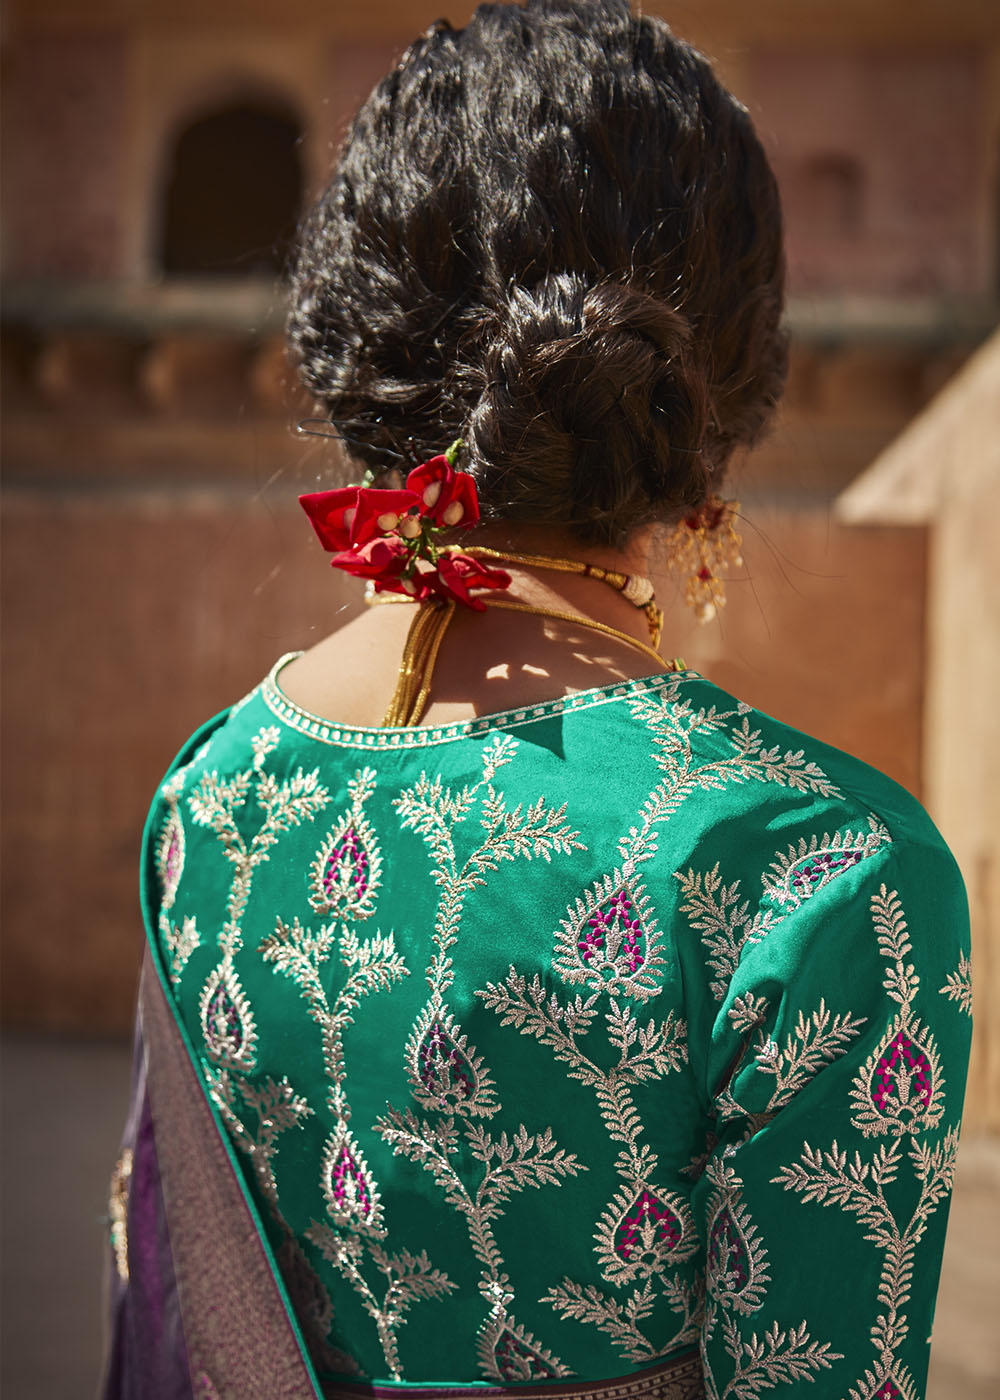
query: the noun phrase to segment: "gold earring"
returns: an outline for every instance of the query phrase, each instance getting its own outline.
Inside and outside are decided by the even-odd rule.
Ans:
[[[725,589],[722,575],[728,568],[742,566],[741,553],[742,539],[733,522],[739,510],[739,502],[711,496],[699,507],[682,518],[673,528],[669,536],[669,569],[685,580],[685,601],[692,607],[699,622],[708,623],[725,603]]]

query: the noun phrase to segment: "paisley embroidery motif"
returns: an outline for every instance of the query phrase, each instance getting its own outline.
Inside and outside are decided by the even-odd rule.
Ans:
[[[723,1308],[731,1308],[747,1316],[760,1309],[770,1277],[766,1263],[766,1253],[757,1230],[741,1197],[743,1183],[731,1164],[714,1160],[709,1163],[706,1172],[717,1188],[708,1204],[708,1236],[706,1270],[706,1287],[712,1299]]]
[[[532,1335],[504,1314],[498,1319],[489,1319],[480,1330],[478,1349],[479,1361],[484,1374],[490,1379],[509,1382],[549,1381],[567,1377],[572,1373],[548,1351],[539,1344]]]
[[[351,1228],[384,1236],[382,1213],[378,1192],[367,1165],[346,1125],[340,1125],[329,1137],[324,1153],[322,1167],[322,1183],[329,1213],[335,1225],[342,1228]]]
[[[878,851],[892,840],[887,827],[872,814],[868,821],[868,833],[849,830],[807,838],[803,836],[782,855],[777,856],[762,878],[765,896],[788,911],[797,908],[833,880]]]
[[[185,854],[185,841],[183,824],[175,800],[169,806],[156,849],[156,862],[161,882],[161,907],[168,910],[173,904],[183,871]]]
[[[901,1006],[879,1047],[868,1057],[852,1084],[851,1097],[855,1110],[851,1122],[867,1136],[912,1133],[938,1126],[943,1112],[944,1082],[935,1039],[914,1014],[912,1004],[919,988],[919,976],[905,960],[912,949],[897,894],[887,894],[883,884],[880,893],[872,898],[872,910],[880,952],[889,962],[883,982],[887,995]]]
[[[618,1193],[604,1214],[595,1237],[598,1243],[598,1256],[604,1278],[615,1286],[660,1275],[663,1270],[690,1257],[698,1247],[696,1230],[688,1207],[677,1195],[664,1192],[643,1182],[633,1182]]]
[[[249,1002],[231,965],[227,963],[219,966],[211,972],[202,990],[199,1005],[202,1033],[208,1054],[219,1065],[247,1071],[254,1067],[257,1033]]]
[[[373,770],[366,768],[359,771],[348,785],[353,804],[339,819],[320,847],[311,868],[311,889],[309,901],[315,912],[345,919],[363,920],[373,914],[380,881],[382,858],[375,834],[364,814],[364,805],[374,791],[375,775]]]
[[[659,970],[664,963],[658,948],[659,936],[649,900],[642,885],[617,870],[587,890],[569,911],[558,935],[554,966],[567,983],[643,1000],[656,995],[659,989]]]
[[[172,983],[176,985],[191,954],[200,945],[200,936],[194,916],[184,917],[180,925],[172,923],[169,912],[173,907],[183,872],[185,856],[185,832],[178,806],[178,800],[186,768],[182,769],[163,786],[163,797],[167,804],[167,814],[163,822],[156,845],[154,858],[161,886],[161,898],[158,919],[158,930],[168,957],[167,969]]]
[[[492,1080],[483,1067],[481,1058],[458,1028],[446,1005],[439,1005],[433,1000],[420,1014],[408,1040],[406,1056],[410,1082],[415,1100],[423,1107],[441,1112],[464,1113],[476,1116],[491,1116],[498,1108]]]

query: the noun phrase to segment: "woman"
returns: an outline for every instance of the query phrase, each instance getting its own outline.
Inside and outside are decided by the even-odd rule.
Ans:
[[[176,760],[152,808],[145,844],[144,897],[149,940],[134,1109],[112,1208],[118,1275],[109,1395],[505,1394],[751,1397],[812,1382],[817,1395],[914,1398],[922,1394],[970,1034],[961,990],[968,929],[964,892],[952,859],[920,805],[879,772],[756,712],[655,650],[660,619],[646,576],[667,551],[703,611],[720,601],[720,571],[736,547],[731,508],[715,495],[733,449],[757,439],[780,393],[785,368],[780,213],[774,181],[747,115],[693,50],[619,0],[483,6],[461,32],[441,22],[419,39],[361,108],[331,183],[303,233],[290,331],[305,381],[348,446],[358,486],[308,494],[302,502],[335,564],[371,581],[376,606],[306,654],[284,660],[252,695],[199,730]]]

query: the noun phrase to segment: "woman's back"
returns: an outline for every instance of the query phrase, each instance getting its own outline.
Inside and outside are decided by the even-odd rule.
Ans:
[[[706,1371],[721,1393],[742,1375],[749,1390],[833,1369],[838,1394],[878,1373],[906,1394],[909,1372],[919,1387],[935,1279],[906,1283],[922,1233],[944,1229],[935,1207],[953,1167],[966,1018],[938,992],[957,965],[964,899],[952,861],[917,803],[872,769],[759,715],[692,673],[625,682],[512,713],[400,730],[350,728],[311,717],[282,694],[280,673],[198,737],[164,787],[147,835],[146,907],[183,1021],[258,1208],[320,1375],[455,1384],[620,1377],[692,1351],[704,1327]],[[885,1344],[868,1335],[888,1306],[897,1319]],[[924,918],[929,898],[949,928],[944,938]],[[675,1385],[701,1386],[701,1365]],[[828,1274],[801,1264],[829,1257]]]
[[[439,21],[413,44],[358,112],[330,183],[304,227],[291,290],[290,343],[328,429],[348,446],[354,484],[301,497],[332,562],[396,598],[297,660],[193,738],[156,799],[145,841],[144,898],[150,944],[134,1105],[119,1179],[140,1184],[118,1209],[118,1316],[109,1396],[228,1394],[263,1400],[412,1388],[426,1397],[537,1383],[548,1397],[744,1400],[804,1383],[852,1400],[917,1400],[923,1383],[968,1049],[967,909],[955,865],[919,804],[874,770],[755,712],[681,666],[659,675],[662,618],[649,576],[674,567],[702,618],[722,602],[723,577],[740,562],[736,506],[717,494],[733,451],[757,442],[779,398],[786,368],[781,217],[776,183],[747,113],[695,51],[623,0],[533,0],[480,7],[461,31]]]

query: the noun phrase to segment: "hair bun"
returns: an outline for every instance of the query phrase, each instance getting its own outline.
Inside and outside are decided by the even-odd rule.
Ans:
[[[569,525],[585,535],[621,535],[674,509],[701,502],[710,484],[710,466],[705,457],[708,391],[705,372],[692,355],[692,329],[685,317],[663,300],[624,282],[607,280],[588,286],[579,274],[557,273],[529,288],[513,287],[485,356],[485,386],[470,419],[469,440],[483,501],[501,517]]]

